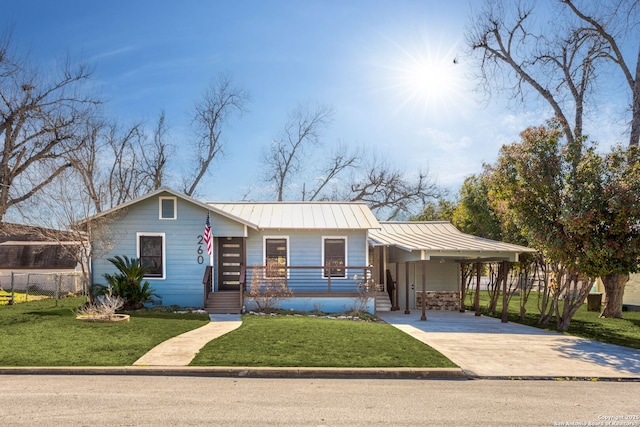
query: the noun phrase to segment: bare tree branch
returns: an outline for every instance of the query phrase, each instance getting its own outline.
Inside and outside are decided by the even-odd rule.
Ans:
[[[548,27],[541,25],[535,14],[535,8],[543,7],[539,3],[534,6],[523,6],[523,1],[507,2],[499,0],[487,0],[483,9],[467,32],[467,42],[478,63],[478,75],[481,87],[488,95],[491,88],[508,89],[514,98],[524,102],[530,89],[538,95],[553,109],[555,115],[564,125],[563,131],[572,149],[580,149],[580,140],[583,135],[585,104],[597,102],[592,97],[598,90],[599,75],[598,71],[609,64],[617,64],[631,90],[631,128],[629,145],[637,145],[640,137],[640,45],[637,53],[635,77],[630,70],[619,44],[626,34],[634,35],[634,30],[640,23],[638,16],[639,2],[635,0],[595,1],[585,2],[579,6],[576,0],[559,0],[557,10]],[[638,43],[633,37],[628,41]]]
[[[26,61],[17,57],[11,52],[10,37],[6,36],[0,43],[0,139],[2,143],[2,153],[0,159],[0,221],[8,209],[26,201],[52,182],[58,175],[71,166],[66,157],[78,148],[75,134],[82,125],[93,116],[100,101],[90,95],[83,93],[83,83],[90,78],[91,72],[85,64],[73,67],[67,61],[58,75],[41,73],[37,68],[29,67]]]
[[[195,105],[192,123],[193,130],[196,138],[193,147],[195,154],[195,163],[192,174],[184,184],[184,190],[187,195],[192,195],[208,170],[213,159],[224,151],[221,138],[222,129],[232,115],[244,113],[246,104],[251,100],[249,94],[238,87],[234,86],[229,76],[220,74],[217,78],[203,94],[201,100]]]
[[[162,185],[168,164],[167,154],[172,148],[163,141],[161,132],[164,132],[164,117],[161,113],[152,142],[148,142],[148,138],[142,122],[135,123],[125,128],[116,123],[105,123],[99,120],[88,123],[77,135],[80,148],[69,155],[70,162],[77,174],[68,179],[77,179],[83,183],[83,193],[92,203],[95,214],[158,188]]]
[[[321,131],[330,123],[334,111],[328,106],[319,106],[312,110],[305,106],[299,105],[290,115],[289,119],[285,125],[284,132],[281,138],[273,142],[269,150],[264,157],[266,181],[273,184],[278,201],[283,201],[284,193],[286,187],[300,170],[303,159],[304,153],[312,147],[320,144]]]
[[[169,159],[174,153],[174,148],[165,140],[168,136],[168,128],[166,122],[165,113],[163,109],[160,113],[154,132],[152,144],[147,144],[141,152],[142,156],[141,163],[140,177],[141,181],[146,182],[150,190],[155,190],[161,187],[164,183]]]
[[[329,184],[346,170],[356,168],[361,160],[359,154],[355,153],[348,153],[346,146],[341,146],[336,150],[334,151],[325,168],[321,172],[318,186],[313,190],[311,192],[308,198],[309,201],[320,199],[330,199],[326,196],[322,196],[323,191]],[[303,191],[302,201],[307,200],[306,195]]]
[[[402,170],[394,168],[384,162],[380,162],[374,155],[366,167],[362,177],[354,177],[349,187],[349,193],[341,196],[345,200],[366,202],[372,211],[379,217],[385,216],[387,220],[395,219],[402,215],[409,216],[421,211],[430,199],[441,197],[443,193],[427,172],[420,171],[416,177],[410,180]]]

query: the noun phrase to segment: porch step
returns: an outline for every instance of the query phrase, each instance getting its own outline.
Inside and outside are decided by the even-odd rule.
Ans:
[[[210,292],[207,298],[205,310],[210,314],[237,314],[241,313],[242,307],[240,301],[240,292],[226,291],[221,292]]]
[[[392,310],[392,305],[388,293],[384,292],[377,292],[375,298],[375,312],[384,312]]]

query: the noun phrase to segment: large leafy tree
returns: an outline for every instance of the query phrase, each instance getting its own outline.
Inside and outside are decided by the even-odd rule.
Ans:
[[[482,175],[473,175],[466,178],[459,191],[459,202],[453,214],[453,224],[463,232],[482,237],[495,240],[503,240],[502,225],[490,203],[488,186],[486,176]]]
[[[521,135],[521,142],[502,147],[497,164],[487,168],[491,176],[494,195],[511,213],[513,220],[533,247],[543,252],[549,260],[560,264],[573,274],[594,278],[601,277],[607,294],[607,299],[602,313],[602,317],[621,317],[623,291],[629,273],[637,271],[640,254],[640,169],[638,165],[638,149],[634,146],[625,149],[617,147],[606,154],[599,154],[595,145],[584,141],[565,142],[562,126],[556,120],[547,125],[525,130]]]
[[[443,198],[441,198],[436,201],[428,201],[425,205],[421,213],[411,218],[412,221],[447,221],[452,222],[457,206],[457,202]]]

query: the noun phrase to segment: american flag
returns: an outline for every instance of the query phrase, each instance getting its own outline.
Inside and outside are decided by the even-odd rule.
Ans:
[[[213,246],[211,230],[210,219],[209,214],[207,214],[204,231],[204,242],[206,243],[207,247],[207,252],[210,257],[213,253]]]

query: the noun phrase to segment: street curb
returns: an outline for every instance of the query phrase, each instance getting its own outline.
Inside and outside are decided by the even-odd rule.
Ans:
[[[620,377],[578,376],[560,376],[562,375],[554,376],[490,376],[468,375],[467,378],[471,380],[489,380],[512,381],[552,381],[561,382],[570,381],[593,382],[640,382],[640,377]]]
[[[0,375],[119,375],[142,376],[189,376],[212,377],[261,378],[321,378],[344,379],[470,379],[463,369],[455,368],[314,368],[286,368],[264,367],[206,367],[142,366],[125,366],[123,367],[0,367]]]
[[[0,375],[117,375],[136,376],[183,376],[233,378],[250,378],[351,379],[427,379],[450,380],[488,380],[511,381],[554,381],[558,382],[569,381],[598,382],[640,382],[640,376],[632,377],[548,376],[484,376],[459,368],[301,368],[255,367],[204,367],[182,366],[122,366],[120,367],[0,367]]]

